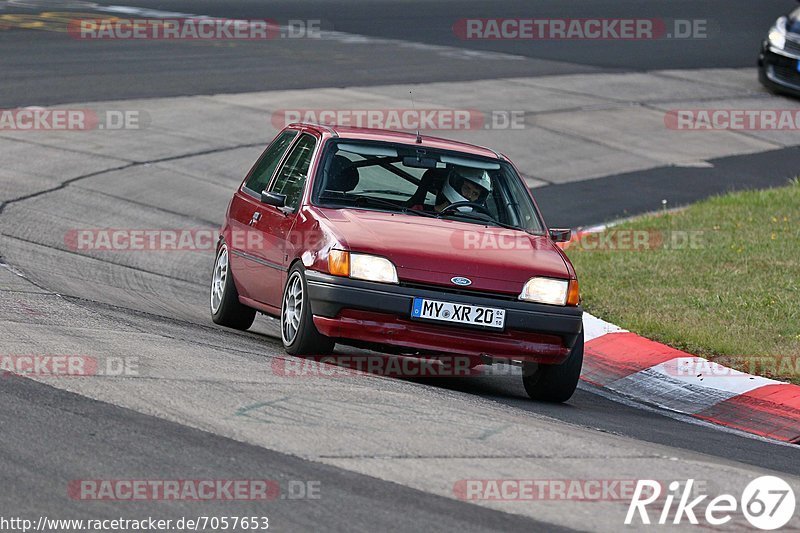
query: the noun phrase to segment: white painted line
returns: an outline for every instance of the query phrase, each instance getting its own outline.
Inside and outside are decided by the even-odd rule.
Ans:
[[[585,339],[585,342],[595,339],[610,333],[621,332],[625,332],[627,331],[615,325],[600,319],[588,313],[583,313],[583,323]]]
[[[752,375],[732,369],[720,364],[698,357],[687,356],[673,359],[654,366],[649,369],[654,372],[660,373],[674,380],[699,387],[704,387],[727,392],[737,395],[746,393],[765,385],[780,384],[781,382],[771,379]]]

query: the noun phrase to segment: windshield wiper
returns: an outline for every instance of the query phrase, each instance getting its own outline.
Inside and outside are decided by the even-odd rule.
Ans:
[[[435,214],[413,209],[384,199],[365,196],[360,196],[338,191],[327,191],[323,194],[320,193],[319,200],[331,200],[350,203],[357,205],[365,203],[370,203],[381,206],[391,207],[393,211],[400,212],[404,214],[413,214],[433,218],[439,218]]]
[[[524,228],[501,222],[486,214],[481,215],[471,212],[462,212],[453,212],[441,213],[437,215],[437,218],[444,216],[455,216],[467,218],[473,220],[495,225],[503,228],[520,231],[531,234],[530,230]]]
[[[406,194],[402,192],[394,190],[382,189],[372,189],[370,190],[363,190],[358,192],[363,193],[368,193],[389,194],[401,196],[405,196]]]
[[[410,208],[384,199],[365,196],[357,196],[355,202],[356,204],[363,203],[372,203],[376,205],[391,207],[404,214],[410,214],[412,213],[420,216],[424,216],[434,218],[438,218],[436,215],[419,210],[410,209]]]
[[[334,191],[329,190],[319,195],[319,200],[345,200],[354,201],[357,197],[351,194],[341,191]]]

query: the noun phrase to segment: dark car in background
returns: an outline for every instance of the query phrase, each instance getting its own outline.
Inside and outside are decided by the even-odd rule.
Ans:
[[[800,7],[786,15],[779,17],[770,29],[766,39],[762,43],[758,62],[759,68],[759,76],[761,83],[772,91],[800,96]]]

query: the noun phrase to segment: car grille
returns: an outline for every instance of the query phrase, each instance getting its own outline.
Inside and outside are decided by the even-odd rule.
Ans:
[[[788,39],[786,39],[784,50],[786,52],[795,55],[800,56],[800,41],[796,41]]]
[[[450,294],[454,294],[489,298],[506,301],[518,301],[518,297],[515,295],[506,295],[490,292],[474,290],[468,290],[436,285],[410,282],[401,282],[399,286],[428,291],[433,291]]]
[[[771,65],[770,67],[774,76],[777,80],[790,85],[796,86],[800,86],[800,72],[797,71],[796,67],[792,67],[775,65]]]

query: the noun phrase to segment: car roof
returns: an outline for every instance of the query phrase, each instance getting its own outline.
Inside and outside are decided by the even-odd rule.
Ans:
[[[423,143],[417,143],[417,134],[393,130],[378,129],[336,125],[325,125],[313,123],[293,123],[288,127],[307,127],[317,130],[320,134],[347,139],[354,139],[372,141],[391,142],[416,146],[420,146],[466,153],[473,155],[497,159],[506,159],[501,154],[488,148],[463,142],[425,135],[419,135]]]

